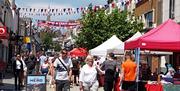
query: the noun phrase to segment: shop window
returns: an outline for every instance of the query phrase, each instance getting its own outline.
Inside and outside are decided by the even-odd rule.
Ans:
[[[169,18],[174,19],[174,15],[175,5],[175,0],[170,0],[169,5]]]
[[[144,13],[145,21],[146,28],[150,28],[153,27],[153,11],[151,11],[149,12],[145,14]]]

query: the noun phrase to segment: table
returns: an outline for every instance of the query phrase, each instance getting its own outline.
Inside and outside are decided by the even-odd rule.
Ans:
[[[179,91],[180,87],[180,85],[168,84],[162,84],[164,85],[158,84],[146,84],[145,87],[146,87],[146,91]]]
[[[180,89],[180,85],[168,84],[164,84],[163,87],[164,91],[179,91]]]

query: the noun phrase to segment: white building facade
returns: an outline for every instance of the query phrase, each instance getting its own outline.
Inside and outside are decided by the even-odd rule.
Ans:
[[[163,17],[162,22],[163,22],[170,18],[174,19],[177,23],[180,23],[180,0],[162,0],[162,19]]]

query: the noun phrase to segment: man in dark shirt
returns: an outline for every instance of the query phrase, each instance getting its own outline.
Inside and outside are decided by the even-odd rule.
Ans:
[[[113,53],[109,53],[109,58],[107,58],[107,60],[102,63],[101,70],[102,68],[105,72],[104,87],[104,91],[112,91],[114,84],[115,77],[115,73],[119,71],[116,69],[121,68],[117,65],[117,61],[114,60],[114,54]]]

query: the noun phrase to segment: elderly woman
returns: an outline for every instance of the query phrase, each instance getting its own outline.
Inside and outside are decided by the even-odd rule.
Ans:
[[[86,64],[82,67],[80,74],[79,83],[80,81],[80,91],[97,91],[99,86],[99,84],[97,78],[97,73],[98,73],[95,65],[93,65],[94,63],[93,64],[94,61],[92,56],[90,55],[88,55],[85,60]]]

